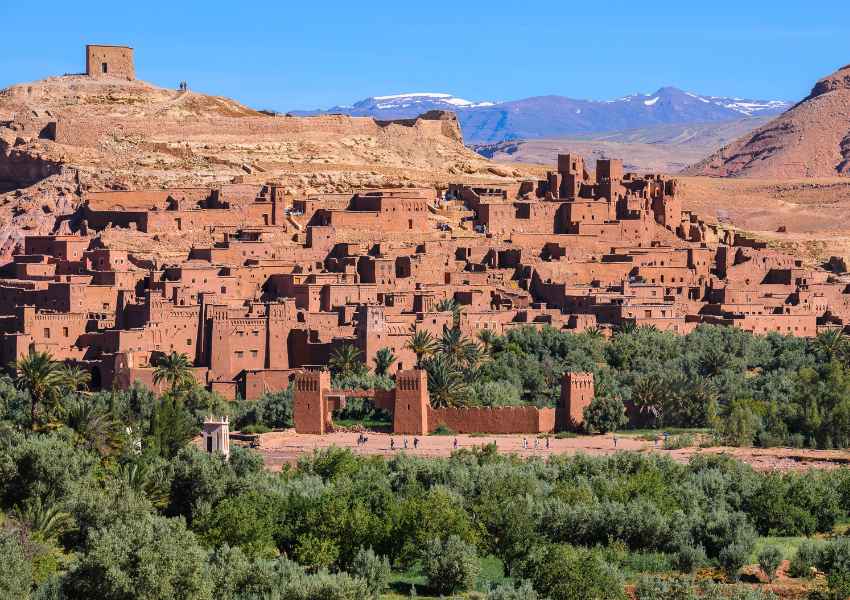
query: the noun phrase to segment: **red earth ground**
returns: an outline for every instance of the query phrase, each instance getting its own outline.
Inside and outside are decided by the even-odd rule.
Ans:
[[[423,457],[445,457],[451,454],[456,439],[460,448],[471,448],[495,442],[500,452],[525,457],[545,457],[555,454],[572,455],[578,453],[593,455],[605,455],[620,451],[656,452],[667,455],[680,462],[687,462],[692,456],[702,453],[724,453],[753,466],[756,470],[799,470],[813,468],[834,468],[850,463],[850,450],[819,450],[780,448],[691,447],[674,450],[665,450],[660,439],[657,444],[628,434],[583,436],[560,439],[550,438],[548,450],[544,438],[537,439],[538,447],[534,447],[535,437],[519,435],[468,435],[446,436],[435,435],[419,437],[418,449],[413,447],[414,436],[392,435],[385,433],[367,432],[368,440],[364,446],[357,446],[358,432],[336,432],[322,436],[295,433],[292,429],[261,434],[259,448],[268,469],[279,470],[283,464],[292,464],[302,455],[314,450],[333,446],[350,449],[357,454],[389,456],[401,452]],[[528,449],[523,449],[523,438],[528,441]],[[405,436],[409,447],[404,449]],[[396,448],[391,450],[391,438]]]

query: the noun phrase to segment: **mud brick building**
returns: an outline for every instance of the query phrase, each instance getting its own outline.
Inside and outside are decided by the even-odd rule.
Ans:
[[[34,348],[91,370],[93,387],[128,386],[136,380],[153,386],[153,366],[159,356],[174,351],[188,355],[199,383],[231,399],[251,398],[295,384],[304,430],[320,432],[348,392],[331,390],[326,375],[316,375],[336,348],[353,344],[369,367],[380,349],[389,347],[397,358],[389,374],[397,379],[394,392],[372,392],[374,403],[394,410],[397,431],[428,431],[442,423],[457,431],[512,429],[533,432],[574,426],[594,390],[586,375],[568,374],[558,413],[524,407],[498,413],[465,409],[432,409],[407,341],[418,330],[438,335],[455,324],[470,338],[485,328],[499,335],[522,326],[579,332],[596,327],[606,333],[632,323],[685,334],[703,322],[731,326],[760,334],[813,336],[823,328],[846,328],[850,317],[850,286],[840,278],[683,210],[675,178],[624,172],[621,160],[598,160],[592,169],[578,154],[564,154],[545,177],[501,188],[451,184],[442,198],[434,190],[414,188],[370,189],[290,198],[276,185],[221,184],[208,188],[87,192],[76,213],[63,221],[60,234],[28,237],[0,270],[0,357],[6,365]],[[117,60],[125,54],[91,52],[93,59]],[[461,307],[458,315],[439,307],[449,298]],[[141,251],[169,239],[165,254]]]
[[[93,77],[113,77],[131,80],[135,79],[135,72],[133,52],[132,48],[124,46],[98,45],[86,45],[86,75]]]

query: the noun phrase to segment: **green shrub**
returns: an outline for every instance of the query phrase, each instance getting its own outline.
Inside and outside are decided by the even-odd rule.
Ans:
[[[514,584],[508,583],[504,583],[488,591],[485,597],[486,600],[538,600],[539,596],[528,581],[521,581]]]
[[[310,533],[299,535],[294,550],[294,556],[299,564],[310,569],[317,570],[322,568],[326,568],[335,563],[338,559],[340,550],[338,545],[331,539],[323,537],[319,537]]]
[[[149,515],[144,518],[117,522],[91,533],[82,554],[67,575],[62,589],[68,598],[97,598],[101,600],[123,600],[130,598],[141,600],[157,600],[163,598],[206,598],[211,592],[211,583],[207,577],[207,553],[197,542],[194,534],[187,530],[182,519]]]
[[[451,436],[456,435],[456,432],[441,422],[430,435]]]
[[[356,554],[349,570],[351,574],[366,581],[370,598],[377,600],[388,587],[391,571],[389,562],[387,558],[376,554],[372,548],[366,549],[361,548]]]
[[[674,555],[674,564],[677,569],[684,573],[692,573],[707,563],[707,557],[704,548],[688,544],[680,547]]]
[[[773,580],[777,570],[783,558],[781,549],[773,545],[767,545],[758,553],[758,561],[759,565],[769,580]]]
[[[0,575],[0,598],[12,598],[25,600],[30,597],[30,589],[33,582],[33,572],[31,563],[27,559],[24,549],[16,535],[11,531],[0,530]]]
[[[622,579],[618,571],[609,565],[598,552],[567,545],[558,544],[539,546],[533,549],[521,564],[519,570],[521,575],[530,581],[537,592],[551,600],[625,600],[626,596]]]
[[[664,440],[663,447],[667,450],[675,450],[683,448],[693,447],[696,442],[696,437],[690,433],[684,433],[674,436],[670,436]]]
[[[578,434],[576,432],[568,431],[561,431],[554,434],[555,439],[569,439],[578,437]]]
[[[718,561],[720,565],[731,579],[737,579],[741,568],[746,565],[751,550],[744,544],[739,542],[735,542],[723,548],[718,557]]]
[[[584,410],[584,427],[591,433],[605,433],[614,432],[624,426],[628,421],[624,404],[620,398],[612,396],[596,396]]]
[[[479,560],[474,546],[465,542],[459,536],[451,535],[445,540],[433,539],[426,543],[422,553],[422,567],[429,586],[435,592],[441,594],[452,594],[459,591],[466,591],[473,588],[480,569]]]
[[[799,545],[795,554],[790,560],[789,569],[789,575],[793,577],[808,577],[812,575],[812,570],[820,561],[822,543],[811,540],[805,540]]]
[[[805,447],[805,437],[800,433],[794,433],[789,436],[788,441],[788,445],[794,448],[800,449]]]
[[[270,432],[271,430],[269,427],[263,424],[252,424],[243,428],[242,433],[249,434],[261,434]]]
[[[665,578],[655,576],[651,577],[644,577],[640,579],[635,587],[635,596],[637,600],[697,600],[694,583],[692,579],[688,577],[679,577]]]
[[[844,573],[850,573],[850,538],[842,537],[830,541],[822,545],[817,557],[817,568],[829,575]]]

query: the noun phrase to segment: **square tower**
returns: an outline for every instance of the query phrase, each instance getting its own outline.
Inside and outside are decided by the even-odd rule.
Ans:
[[[622,159],[598,159],[596,165],[596,179],[598,183],[607,182],[617,182],[622,180],[624,171]]]
[[[557,171],[562,174],[572,174],[580,177],[584,171],[584,160],[582,156],[574,153],[569,153],[565,154],[557,154]]]
[[[580,429],[584,422],[583,410],[589,406],[594,397],[594,374],[589,372],[565,372],[561,381],[561,397],[556,412],[556,430],[561,431]]]
[[[320,371],[305,371],[296,376],[293,398],[293,419],[296,432],[300,433],[324,435],[327,431],[331,416],[328,407],[327,396],[331,387],[331,379],[329,371],[324,370]]]
[[[94,45],[86,45],[86,76],[100,78],[110,77],[131,80],[135,80],[135,72],[133,54],[133,49],[126,46]]]
[[[393,432],[417,435],[425,435],[429,433],[429,417],[430,404],[427,386],[427,374],[425,370],[414,369],[397,373],[396,379]]]

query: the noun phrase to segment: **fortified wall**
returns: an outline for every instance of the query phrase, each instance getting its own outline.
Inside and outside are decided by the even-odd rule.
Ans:
[[[427,374],[424,370],[415,369],[396,373],[396,388],[391,390],[349,391],[331,389],[330,372],[323,370],[311,370],[300,373],[295,377],[293,404],[295,430],[299,433],[321,435],[333,431],[333,412],[345,407],[348,397],[366,397],[375,407],[392,413],[392,432],[399,434],[422,435],[434,432],[442,425],[458,433],[533,434],[578,430],[584,425],[583,412],[593,399],[593,373],[565,373],[562,379],[561,400],[556,408],[542,408],[526,406],[457,408],[435,408],[431,406],[427,385]]]

